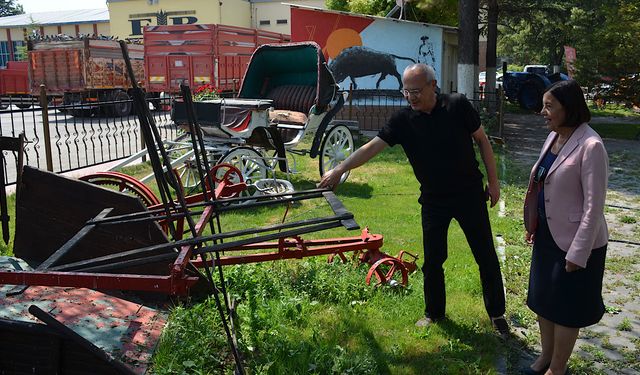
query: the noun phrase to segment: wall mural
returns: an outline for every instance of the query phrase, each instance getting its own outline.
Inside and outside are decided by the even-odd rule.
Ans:
[[[401,76],[404,69],[412,63],[421,62],[432,66],[436,72],[436,78],[440,82],[441,74],[443,35],[442,28],[419,23],[390,19],[355,15],[311,9],[291,7],[292,41],[314,41],[320,45],[331,70],[342,89],[348,89],[351,84],[354,89],[370,89],[397,90],[402,87]]]

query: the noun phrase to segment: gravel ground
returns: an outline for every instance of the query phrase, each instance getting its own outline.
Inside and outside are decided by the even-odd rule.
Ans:
[[[609,154],[610,164],[609,188],[607,198],[606,216],[610,234],[603,292],[607,312],[600,323],[582,330],[571,361],[573,374],[640,374],[640,141],[604,139],[605,146]],[[511,159],[528,170],[534,164],[548,132],[540,115],[507,114],[505,118],[504,136],[508,153]],[[634,119],[597,117],[592,119],[591,123],[619,123],[627,121],[638,123],[639,119]],[[523,354],[523,363],[529,363],[539,350],[538,346]],[[538,336],[537,332],[524,333]]]

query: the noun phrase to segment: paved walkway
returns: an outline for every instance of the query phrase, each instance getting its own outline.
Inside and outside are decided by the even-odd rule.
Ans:
[[[572,369],[574,374],[640,374],[640,141],[631,141],[604,139],[610,160],[610,173],[606,212],[610,235],[605,273],[603,294],[607,311],[601,322],[581,331],[572,360]],[[506,149],[512,160],[528,169],[536,160],[548,132],[541,116],[508,114],[505,120],[505,131]],[[604,123],[639,122],[638,118],[629,120],[618,118],[594,118],[591,123]],[[539,346],[525,351],[522,356],[522,365],[529,363],[539,351]],[[538,336],[538,333],[519,329],[517,333]]]

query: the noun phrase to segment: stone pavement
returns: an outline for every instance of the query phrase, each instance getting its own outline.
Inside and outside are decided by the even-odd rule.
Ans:
[[[596,325],[582,329],[570,363],[573,374],[640,374],[640,141],[632,141],[604,139],[610,161],[610,173],[606,212],[610,235],[608,250],[603,292],[607,312],[601,321]],[[507,114],[505,121],[505,135],[507,152],[513,160],[527,170],[534,164],[548,132],[540,115]],[[539,352],[539,346],[523,351],[521,358],[521,366],[531,362]],[[638,123],[640,119],[600,118],[593,118],[591,123],[618,123],[628,121]],[[518,328],[516,334],[539,337],[535,327],[528,333]]]

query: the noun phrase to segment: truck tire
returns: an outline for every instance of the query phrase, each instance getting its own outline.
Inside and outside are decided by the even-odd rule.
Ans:
[[[129,101],[124,103],[113,103],[111,106],[111,111],[114,117],[123,117],[127,116],[131,114],[133,102]],[[130,100],[129,95],[125,92],[120,90],[116,90],[112,95],[112,101],[126,101]]]
[[[542,105],[543,87],[538,83],[534,81],[528,81],[523,84],[520,89],[518,95],[518,102],[521,108],[538,112],[542,109]]]

